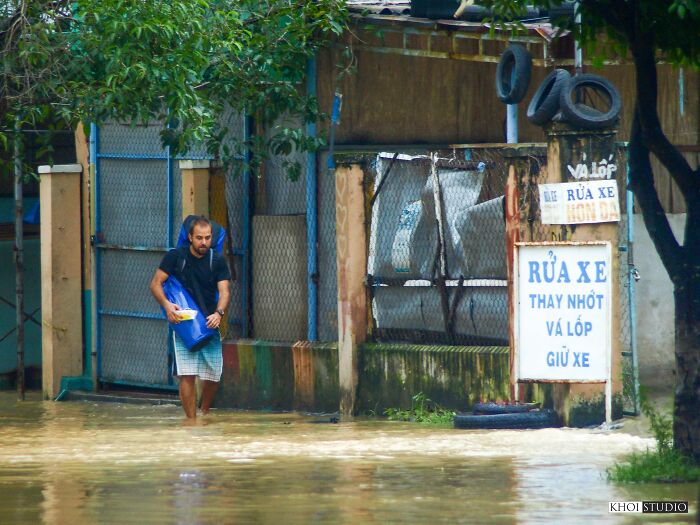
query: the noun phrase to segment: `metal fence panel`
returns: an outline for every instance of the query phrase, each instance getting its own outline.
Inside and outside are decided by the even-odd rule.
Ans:
[[[98,191],[96,207],[98,220],[97,266],[98,336],[98,373],[102,382],[164,387],[169,384],[167,357],[167,325],[149,291],[148,284],[167,246],[172,245],[175,227],[172,211],[172,160],[160,144],[159,125],[133,127],[110,123],[97,130],[97,179]]]
[[[507,169],[505,160],[492,151],[478,150],[476,159],[466,157],[472,152],[440,152],[434,168],[427,151],[409,155],[381,154],[377,163],[369,238],[368,269],[373,310],[373,337],[377,340],[448,344],[508,344],[508,308],[505,242],[504,194]]]
[[[103,237],[103,243],[133,246],[165,246],[167,237],[168,202],[165,196],[167,189],[166,161],[152,160],[110,159],[100,160],[99,200],[100,218],[99,230]]]
[[[255,337],[272,341],[295,341],[305,339],[307,327],[306,246],[306,224],[304,216],[254,216],[253,221],[253,234],[255,241],[253,252],[253,316]]]
[[[126,312],[140,312],[159,316],[161,312],[160,308],[149,291],[149,285],[154,272],[165,252],[161,251],[156,252],[103,249],[101,254],[100,279],[99,286],[103,310]]]
[[[108,123],[100,126],[100,141],[102,145],[102,150],[111,154],[128,156],[132,157],[141,155],[146,156],[158,156],[165,157],[166,154],[163,148],[160,136],[160,132],[163,124],[154,122],[147,125],[128,126],[115,123]]]
[[[318,266],[319,272],[318,295],[318,338],[322,341],[336,341],[338,337],[338,320],[337,303],[338,299],[337,284],[336,239],[336,216],[335,175],[333,171],[327,169],[328,153],[324,153],[320,156],[318,174],[319,184],[318,217],[319,233]]]
[[[160,136],[162,123],[153,123],[147,126],[127,126],[110,123],[97,130],[97,179],[98,255],[97,262],[98,284],[96,293],[98,302],[98,371],[102,381],[161,387],[169,384],[167,360],[167,325],[158,306],[150,294],[148,284],[166,249],[175,245],[181,224],[182,210],[181,175],[178,160],[162,147]],[[231,213],[236,272],[240,280],[233,285],[233,303],[229,313],[237,323],[230,323],[241,331],[244,306],[242,297],[245,277],[241,262],[247,255],[239,232],[245,229],[247,223],[243,217],[248,197],[233,184],[227,184],[227,207]],[[244,137],[243,117],[229,111],[221,118],[225,125],[242,128],[233,131],[239,139]],[[210,159],[204,146],[196,146],[178,157],[188,159]]]
[[[168,331],[167,324],[162,320],[144,319],[103,315],[101,322],[101,380],[106,382],[123,383],[130,383],[145,386],[167,386],[169,381],[167,363],[167,339]]]

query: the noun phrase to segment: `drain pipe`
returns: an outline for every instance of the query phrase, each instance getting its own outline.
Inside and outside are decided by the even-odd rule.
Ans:
[[[575,46],[574,57],[575,71],[576,75],[583,74],[583,60],[582,49],[578,40],[579,39],[575,39]],[[575,26],[580,27],[582,22],[580,10],[580,2],[576,1],[574,5]]]
[[[98,340],[99,332],[98,325],[99,321],[98,314],[98,267],[99,262],[98,251],[96,246],[99,223],[98,207],[99,191],[99,160],[98,156],[99,140],[99,128],[93,122],[90,126],[89,148],[90,192],[90,230],[92,239],[90,244],[91,258],[90,277],[92,294],[90,307],[91,311],[91,319],[90,372],[93,392],[98,392]]]
[[[630,342],[632,358],[632,364],[634,403],[634,416],[639,415],[641,411],[640,402],[639,367],[638,363],[637,342],[637,332],[636,291],[635,289],[637,280],[639,280],[639,273],[634,264],[634,196],[632,191],[626,190],[626,197],[627,223],[628,228],[627,235],[628,282],[628,297],[630,316]],[[629,166],[628,164],[626,181],[628,188],[630,183]]]
[[[507,104],[506,140],[508,144],[514,144],[518,143],[518,104]]]
[[[307,233],[307,307],[308,311],[307,318],[307,340],[312,341],[318,340],[318,232],[317,187],[318,183],[317,174],[317,161],[316,152],[307,152],[306,159],[306,211]],[[317,64],[315,57],[307,60],[306,67],[306,97],[316,97]],[[316,121],[306,124],[306,132],[308,137],[313,138],[317,137]]]

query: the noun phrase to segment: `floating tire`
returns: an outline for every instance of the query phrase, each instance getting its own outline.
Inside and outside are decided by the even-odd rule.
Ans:
[[[509,404],[499,404],[491,402],[485,403],[476,403],[472,408],[473,414],[483,415],[504,414],[508,414],[528,412],[539,407],[539,404],[535,403]]]
[[[621,96],[615,87],[606,79],[598,75],[590,74],[582,74],[569,78],[560,91],[560,97],[559,104],[564,120],[573,126],[585,129],[598,129],[612,126],[618,118],[622,108]],[[582,89],[593,91],[596,97],[604,101],[605,106],[602,110],[590,105],[585,101],[577,101],[578,93]]]
[[[561,90],[570,78],[570,74],[565,69],[554,69],[543,81],[536,91],[527,109],[527,118],[531,123],[542,126],[551,120],[559,110]]]
[[[550,428],[560,426],[557,419],[556,414],[553,410],[547,409],[517,413],[482,415],[468,414],[462,414],[454,416],[454,427],[461,429],[529,429]]]
[[[497,67],[496,76],[496,90],[498,99],[505,104],[517,104],[524,98],[529,86],[530,82],[532,66],[532,59],[531,55],[523,46],[516,44],[511,44],[506,49],[501,56]]]

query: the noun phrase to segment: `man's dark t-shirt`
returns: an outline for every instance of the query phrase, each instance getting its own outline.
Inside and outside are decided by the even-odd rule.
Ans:
[[[170,276],[174,277],[179,281],[198,304],[206,317],[215,312],[217,303],[216,297],[217,289],[217,282],[231,279],[230,271],[223,256],[214,251],[210,270],[210,253],[208,252],[201,258],[195,257],[190,251],[189,246],[170,250],[162,259],[159,268]],[[200,304],[193,283],[197,283],[205,304]],[[181,271],[183,258],[186,261],[184,271]]]

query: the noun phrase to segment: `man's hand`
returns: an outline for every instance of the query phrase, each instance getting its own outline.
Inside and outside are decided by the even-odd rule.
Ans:
[[[206,326],[209,328],[218,328],[221,322],[222,316],[217,312],[215,312],[207,317],[206,320]]]
[[[181,320],[177,312],[177,311],[181,309],[177,304],[172,303],[168,302],[165,308],[167,316],[168,322],[175,324],[179,324]]]

